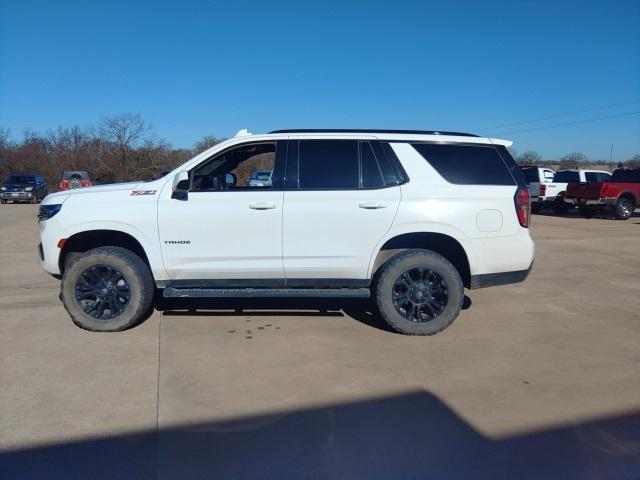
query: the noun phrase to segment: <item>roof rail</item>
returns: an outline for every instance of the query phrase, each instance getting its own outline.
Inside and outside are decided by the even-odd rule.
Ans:
[[[272,134],[293,133],[374,133],[397,134],[408,134],[431,135],[465,136],[468,137],[477,137],[477,135],[467,133],[443,131],[415,130],[401,130],[379,129],[285,129],[281,130],[275,130],[268,133]]]

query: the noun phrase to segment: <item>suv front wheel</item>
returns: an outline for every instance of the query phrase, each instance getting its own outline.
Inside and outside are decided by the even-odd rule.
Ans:
[[[130,251],[119,247],[99,247],[81,254],[74,258],[64,273],[61,286],[61,300],[75,324],[84,329],[94,331],[110,332],[123,330],[132,326],[141,320],[151,310],[154,293],[154,282],[148,267],[139,257]]]
[[[412,249],[399,254],[392,258],[382,267],[375,286],[375,300],[381,315],[392,328],[400,333],[412,335],[432,335],[441,331],[450,325],[457,317],[462,307],[464,296],[464,286],[457,270],[446,258],[432,251]]]

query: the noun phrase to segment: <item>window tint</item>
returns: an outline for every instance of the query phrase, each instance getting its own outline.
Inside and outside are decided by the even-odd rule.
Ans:
[[[431,165],[444,179],[451,183],[457,184],[480,185],[515,185],[515,181],[495,147],[487,146],[470,146],[447,144],[413,144],[413,146]]]
[[[528,183],[533,183],[538,182],[540,181],[537,167],[523,167],[522,169],[523,175],[524,173],[525,181]]]
[[[251,144],[238,147],[217,155],[196,168],[193,173],[192,191],[244,190],[259,189],[271,189],[272,185],[271,176],[274,168],[276,147],[272,142],[263,144]]]
[[[328,140],[305,140],[299,142],[299,188],[304,189],[359,189],[358,141]]]
[[[361,154],[361,164],[362,188],[380,188],[384,186],[384,181],[377,161],[370,143],[368,142],[360,142]]]
[[[610,181],[611,177],[611,174],[602,172],[597,174],[598,180],[599,182],[603,182]]]
[[[391,186],[406,182],[408,179],[399,162],[391,146],[387,143],[374,142],[373,146],[384,180],[385,186]]]
[[[613,172],[611,180],[612,182],[629,183],[640,183],[640,169],[618,169]]]
[[[579,172],[575,171],[560,171],[555,174],[553,182],[556,183],[580,182]]]

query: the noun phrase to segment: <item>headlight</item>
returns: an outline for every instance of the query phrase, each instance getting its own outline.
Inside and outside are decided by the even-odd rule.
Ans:
[[[23,190],[28,191],[32,191],[33,189],[33,187],[31,186],[29,187],[25,187],[25,189]]]
[[[49,204],[45,205],[41,205],[39,211],[38,217],[39,221],[46,220],[51,218],[57,214],[62,208],[62,204]]]
[[[0,186],[0,190],[5,191],[8,189],[4,186],[2,186],[1,188]]]

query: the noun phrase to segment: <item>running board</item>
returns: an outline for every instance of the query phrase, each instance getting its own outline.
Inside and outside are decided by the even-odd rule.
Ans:
[[[304,297],[343,298],[370,298],[370,288],[328,288],[324,289],[316,288],[229,288],[178,288],[169,286],[164,289],[163,296],[166,298],[207,298],[236,297],[270,297],[281,298]]]

